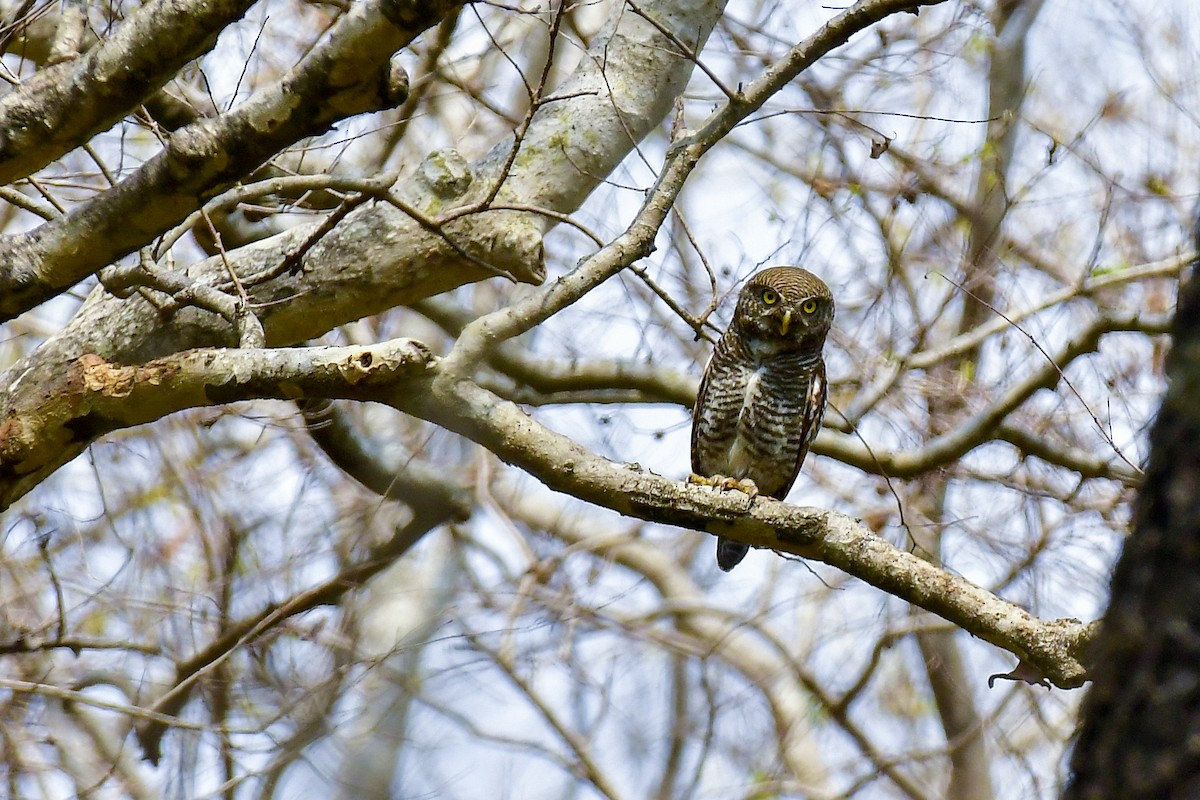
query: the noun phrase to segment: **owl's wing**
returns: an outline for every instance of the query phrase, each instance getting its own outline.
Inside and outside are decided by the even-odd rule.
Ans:
[[[776,499],[783,500],[794,483],[811,445],[820,430],[827,399],[827,387],[825,363],[823,358],[817,361],[809,384],[801,426],[801,443],[797,453],[795,464],[790,477],[780,492],[775,495]]]
[[[724,461],[737,433],[738,417],[742,410],[746,380],[743,367],[726,353],[719,342],[704,371],[693,412],[691,440],[691,463],[693,472],[705,476],[721,473],[730,467]]]
[[[693,409],[692,418],[692,426],[690,444],[691,468],[694,473],[701,475],[705,475],[704,467],[701,463],[702,457],[701,427],[705,412],[706,401],[709,395],[709,385],[712,377],[714,357],[710,357],[702,377]]]

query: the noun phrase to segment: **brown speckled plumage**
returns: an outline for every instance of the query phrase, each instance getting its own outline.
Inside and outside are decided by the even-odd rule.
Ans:
[[[693,414],[691,456],[693,473],[704,478],[719,476],[740,481],[751,480],[760,493],[782,500],[786,496],[820,427],[827,396],[824,362],[821,353],[834,316],[834,301],[827,285],[806,269],[784,266],[765,269],[753,275],[742,289],[731,324],[717,344],[705,370]],[[717,559],[726,572],[742,560],[748,546],[718,538]]]

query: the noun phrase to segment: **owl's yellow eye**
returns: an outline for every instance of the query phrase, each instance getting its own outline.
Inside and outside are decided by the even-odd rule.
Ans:
[[[773,305],[778,302],[779,298],[778,294],[773,290],[767,289],[762,292],[761,297],[763,303],[768,306]]]
[[[801,306],[802,311],[806,314],[811,314],[815,312],[817,308],[817,301],[814,299],[808,299]]]

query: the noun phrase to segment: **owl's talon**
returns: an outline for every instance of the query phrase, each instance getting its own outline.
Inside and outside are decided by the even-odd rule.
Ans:
[[[707,477],[692,473],[688,479],[689,483],[704,485],[722,491],[736,490],[746,494],[752,500],[759,495],[759,490],[752,479],[736,479],[728,476],[716,475]]]

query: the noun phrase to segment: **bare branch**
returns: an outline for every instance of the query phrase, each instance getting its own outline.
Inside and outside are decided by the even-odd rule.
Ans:
[[[471,438],[504,459],[531,472],[550,487],[637,518],[709,532],[761,547],[817,558],[945,618],[977,636],[1011,652],[1055,684],[1065,688],[1080,685],[1086,676],[1077,656],[1088,635],[1085,627],[1071,619],[1045,623],[978,587],[893,546],[845,516],[833,512],[797,508],[759,497],[747,507],[746,497],[721,494],[619,466],[591,454],[567,438],[543,428],[511,404],[450,373],[417,342],[399,340],[369,347],[274,350],[194,351],[136,367],[118,367],[93,356],[80,358],[67,372],[62,385],[63,403],[51,416],[75,413],[74,429],[133,425],[175,410],[254,397],[339,397],[387,402]],[[11,425],[0,431],[2,464],[25,465],[37,452],[19,450]]]
[[[228,113],[196,122],[172,134],[164,150],[120,184],[37,229],[0,241],[0,286],[4,299],[0,304],[0,320],[9,319],[55,295],[101,267],[134,250],[184,219],[203,199],[223,190],[279,150],[348,116],[394,106],[407,97],[408,75],[387,60],[428,26],[436,23],[449,4],[430,6],[429,15],[408,21],[413,27],[401,27],[387,15],[387,0],[358,4],[293,70]]]
[[[153,0],[127,18],[116,32],[78,58],[45,69],[0,101],[0,185],[31,174],[119,120],[172,77],[185,64],[210,48],[223,28],[241,16],[252,4],[252,0]]]

